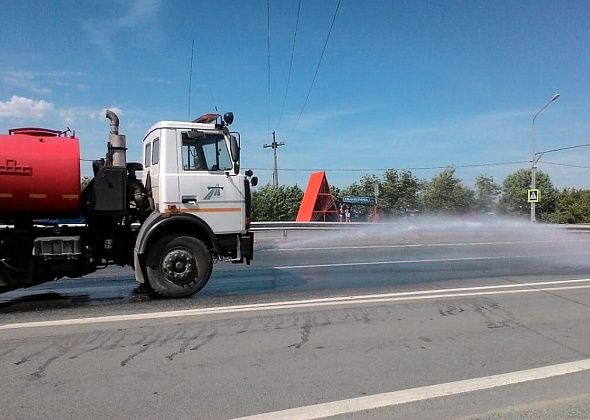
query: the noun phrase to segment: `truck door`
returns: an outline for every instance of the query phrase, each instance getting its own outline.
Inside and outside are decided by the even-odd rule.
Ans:
[[[151,193],[157,209],[162,201],[160,195],[160,182],[159,178],[160,172],[160,141],[159,134],[160,130],[155,130],[148,134],[144,140],[144,168],[143,181],[147,188]]]
[[[244,220],[245,214],[243,185],[239,184],[241,178],[233,175],[233,166],[224,135],[220,133],[206,133],[198,138],[189,136],[188,131],[178,130],[179,158],[180,166],[178,175],[181,211],[194,214],[206,221],[216,234],[241,232],[244,228]]]

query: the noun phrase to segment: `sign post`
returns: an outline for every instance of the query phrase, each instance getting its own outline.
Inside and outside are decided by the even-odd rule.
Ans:
[[[373,222],[377,222],[379,218],[378,211],[378,204],[379,188],[379,184],[377,181],[374,185],[374,203]]]

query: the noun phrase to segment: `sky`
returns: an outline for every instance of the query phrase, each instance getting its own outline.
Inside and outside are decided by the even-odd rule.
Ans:
[[[120,114],[122,133],[127,135],[129,160],[140,160],[141,142],[147,129],[159,120],[188,120],[208,112],[235,112],[234,128],[242,137],[242,169],[253,168],[263,186],[272,180],[273,152],[264,148],[275,130],[277,140],[286,143],[279,150],[280,183],[305,187],[311,170],[326,170],[329,183],[343,188],[368,173],[380,176],[385,168],[409,169],[420,178],[429,179],[446,166],[456,166],[456,174],[470,187],[482,172],[501,182],[508,173],[530,166],[533,137],[532,118],[557,92],[561,95],[536,118],[536,151],[590,143],[590,4],[586,1],[502,1],[292,0],[188,1],[138,0],[116,1],[62,0],[58,2],[21,0],[3,2],[0,18],[0,134],[13,127],[30,126],[75,130],[80,139],[83,160],[104,157],[109,126],[103,111],[109,107]],[[538,167],[549,174],[556,187],[590,188],[590,146],[544,155]],[[91,175],[90,162],[82,162],[83,174]],[[193,64],[191,73],[191,46],[194,40]]]

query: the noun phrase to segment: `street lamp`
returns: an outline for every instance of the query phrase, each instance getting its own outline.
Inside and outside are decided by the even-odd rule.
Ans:
[[[535,152],[536,136],[535,123],[536,119],[540,113],[546,109],[551,103],[555,101],[560,97],[560,93],[556,93],[534,116],[532,122],[533,135],[532,148],[532,159],[531,182],[531,189],[536,189],[536,171],[538,159]],[[531,202],[530,215],[530,221],[535,223],[536,219],[536,202]]]

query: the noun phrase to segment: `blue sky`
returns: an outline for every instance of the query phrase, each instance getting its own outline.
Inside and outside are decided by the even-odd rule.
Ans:
[[[296,123],[307,95],[338,0],[302,0],[289,90],[283,107],[299,0],[270,0],[270,108],[269,104],[266,0],[218,1],[21,1],[4,2],[0,23],[0,133],[17,126],[72,127],[81,138],[83,158],[92,159],[104,156],[108,127],[102,111],[109,106],[121,112],[121,131],[127,135],[130,159],[139,160],[140,143],[146,129],[160,119],[188,119],[188,89],[191,42],[195,42],[191,108],[191,118],[218,108],[220,112],[232,111],[237,115],[233,128],[241,132],[243,141],[243,168],[254,167],[263,184],[271,180],[272,152],[261,145],[269,142],[269,131],[277,130],[277,138],[287,144],[279,153],[281,183],[306,185],[309,169],[327,169],[329,182],[343,187],[367,173],[380,175],[381,168],[414,168],[526,161],[530,159],[533,115],[557,92],[562,96],[537,118],[537,151],[590,142],[590,4],[585,1],[376,1],[342,0],[317,78],[300,121]],[[558,187],[590,188],[590,169],[560,165],[590,166],[590,147],[546,155],[539,164]],[[457,169],[457,174],[470,186],[477,175],[485,172],[499,180],[527,163],[508,165]],[[415,175],[429,180],[440,169],[415,169]],[[89,164],[83,164],[84,173],[90,173]]]

